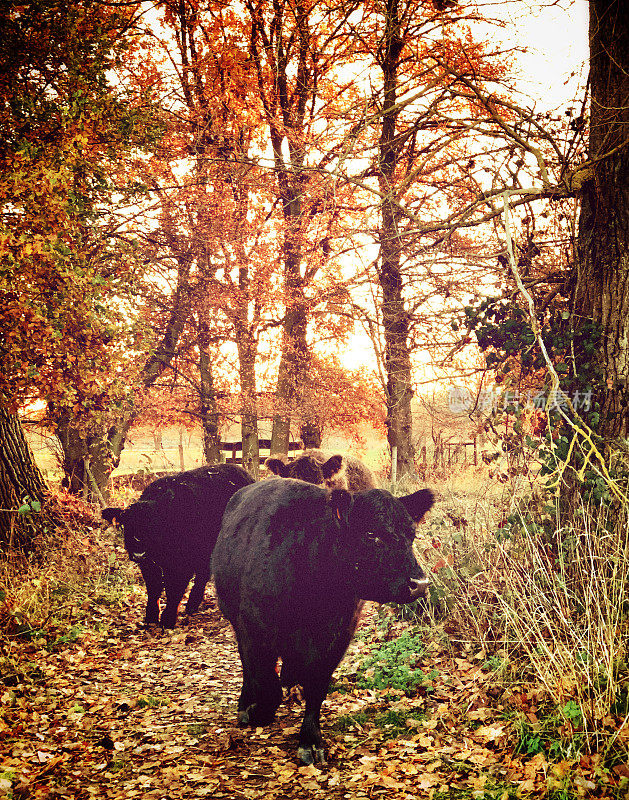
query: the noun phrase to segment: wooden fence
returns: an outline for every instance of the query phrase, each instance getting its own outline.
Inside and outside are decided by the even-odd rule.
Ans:
[[[221,442],[221,451],[232,454],[225,460],[229,463],[242,464],[242,441],[234,442]],[[271,439],[259,439],[260,463],[263,463],[266,458],[270,455]],[[298,450],[302,449],[300,444],[295,442],[291,442],[288,447],[289,451],[289,459],[291,458],[291,454]],[[236,455],[240,452],[240,456]]]
[[[140,469],[135,472],[115,475],[111,477],[112,486],[116,488],[123,486],[129,486],[136,490],[141,491],[152,482],[158,478],[178,473],[176,469],[159,469],[155,470],[145,469]],[[242,440],[232,442],[221,442],[221,452],[226,454],[225,463],[242,464]],[[271,439],[259,439],[260,463],[263,464],[265,459],[270,455]],[[292,441],[289,445],[289,460],[293,459],[295,451],[302,450],[301,444]]]

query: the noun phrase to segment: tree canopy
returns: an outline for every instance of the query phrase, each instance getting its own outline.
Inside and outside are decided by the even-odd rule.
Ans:
[[[524,101],[514,70],[516,56],[491,35],[490,18],[473,4],[398,0],[335,3],[294,0],[232,4],[202,0],[155,4],[59,3],[48,1],[2,8],[1,196],[2,400],[9,413],[42,399],[64,449],[64,467],[74,491],[93,483],[102,494],[132,422],[161,402],[163,420],[182,412],[203,427],[206,458],[217,458],[221,422],[228,414],[241,420],[244,462],[257,471],[259,417],[273,417],[273,449],[285,452],[291,430],[314,445],[347,401],[347,417],[385,426],[401,472],[415,471],[411,402],[422,380],[487,369],[504,388],[543,389],[550,367],[537,344],[546,342],[551,368],[571,380],[586,374],[603,385],[622,387],[614,400],[597,399],[596,411],[622,432],[623,313],[592,304],[593,298],[620,298],[625,251],[622,179],[608,225],[601,194],[624,168],[626,88],[621,78],[626,33],[616,5],[593,1],[591,101],[584,95],[556,113]],[[358,330],[374,344],[373,365],[364,380],[336,356]],[[590,371],[596,338],[607,325],[609,346]],[[351,382],[370,399],[352,406]],[[487,358],[484,365],[470,355],[477,343]],[[539,342],[527,297],[543,331]]]

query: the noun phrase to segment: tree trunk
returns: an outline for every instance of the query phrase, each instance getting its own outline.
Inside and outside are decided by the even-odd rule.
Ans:
[[[208,349],[210,345],[210,332],[207,325],[199,315],[198,325],[199,335],[199,364],[200,386],[199,398],[203,445],[203,456],[205,463],[210,464],[219,463],[222,459],[220,427],[220,415],[217,403],[216,394],[213,377],[211,357]]]
[[[600,327],[601,336],[598,348],[600,377],[594,389],[594,399],[600,407],[599,432],[608,437],[627,436],[629,429],[629,14],[625,3],[614,0],[590,0],[590,66],[591,108],[589,157],[593,162],[593,177],[584,185],[579,225],[574,304],[574,324],[577,330],[582,320],[591,319]]]
[[[307,339],[307,329],[309,313],[308,303],[304,294],[301,272],[300,218],[301,212],[301,204],[298,196],[293,196],[289,204],[285,199],[286,232],[284,242],[284,262],[286,309],[283,326],[282,349],[275,396],[276,406],[273,422],[271,441],[271,452],[277,454],[287,454],[290,438],[291,413],[300,403],[310,367],[310,354]]]
[[[185,459],[184,436],[184,429],[181,427],[179,430],[179,442],[178,446],[179,462],[180,471],[183,472],[186,468]]]
[[[63,485],[71,494],[80,495],[85,484],[84,465],[84,459],[87,455],[88,447],[85,437],[79,429],[71,424],[71,420],[66,414],[54,421],[54,431],[61,445],[62,457],[61,465],[64,473]]]
[[[255,371],[256,345],[255,341],[245,340],[243,336],[238,342],[240,374],[241,402],[241,411],[242,466],[249,471],[256,480],[259,475],[259,445]]]
[[[88,498],[92,497],[100,502],[101,498],[108,500],[110,472],[119,464],[127,435],[137,415],[137,408],[130,402],[124,405],[118,417],[106,427],[93,426],[87,437],[82,426],[62,409],[50,408],[50,416],[56,423],[56,431],[64,456],[63,466],[69,490],[76,494],[87,493]],[[190,313],[190,288],[189,279],[192,260],[190,256],[180,257],[175,294],[169,319],[160,342],[147,358],[142,370],[141,383],[146,388],[151,387],[169,366],[174,358],[177,343]],[[85,458],[89,458],[90,470],[99,491],[92,491],[89,479],[85,472]]]
[[[311,417],[302,421],[300,428],[300,436],[304,449],[320,449],[323,436],[323,423],[315,417]]]
[[[239,361],[240,404],[242,453],[242,465],[256,480],[259,476],[259,443],[256,368],[258,341],[249,317],[249,312],[252,301],[250,290],[250,283],[247,252],[243,244],[244,235],[238,238],[239,266],[239,300],[232,318],[234,328]],[[246,197],[236,194],[238,212],[237,216],[239,233],[243,232],[246,225]]]
[[[396,134],[398,112],[396,108],[399,60],[403,45],[399,32],[398,7],[397,0],[387,0],[384,40],[382,44],[383,55],[381,65],[384,79],[383,92],[384,98],[379,147],[379,186],[383,198],[381,203],[380,254],[379,280],[382,292],[382,314],[385,349],[387,427],[389,446],[397,449],[397,474],[399,478],[414,471],[414,453],[411,409],[412,391],[408,316],[404,304],[402,291],[403,285],[401,269],[401,242],[399,234],[399,213],[394,202],[396,170],[400,147]]]
[[[19,549],[27,551],[31,548],[36,536],[42,532],[48,519],[48,514],[45,503],[47,496],[47,486],[31,452],[18,417],[4,409],[0,408],[0,548],[4,553],[11,549]],[[32,510],[26,513],[18,513],[18,509],[29,505]],[[41,504],[41,511],[36,510],[37,504]]]
[[[275,396],[276,409],[273,419],[271,443],[271,452],[277,454],[287,454],[290,440],[291,413],[299,403],[307,376],[309,361],[309,353],[306,336],[308,316],[304,304],[296,305],[287,310],[283,331],[282,350]]]
[[[217,404],[210,358],[205,346],[200,342],[199,366],[200,378],[200,416],[202,428],[203,448],[203,456],[205,463],[210,464],[218,463],[222,460],[221,439],[219,421],[220,416]]]
[[[260,96],[269,128],[275,170],[284,221],[282,256],[284,275],[284,316],[282,334],[282,350],[275,395],[275,404],[271,440],[271,453],[287,454],[290,437],[291,413],[299,405],[302,390],[308,375],[310,360],[307,338],[307,325],[310,311],[305,292],[305,278],[302,274],[302,243],[308,220],[303,200],[308,194],[308,171],[304,169],[308,132],[306,117],[317,96],[317,69],[315,56],[318,44],[309,27],[309,14],[314,13],[312,6],[299,2],[292,4],[273,3],[273,15],[266,26],[264,5],[247,1],[246,5],[252,20],[250,47],[252,59],[257,71]]]
[[[62,466],[64,473],[63,485],[73,494],[83,496],[87,501],[95,500],[102,504],[109,501],[109,477],[117,462],[113,453],[114,446],[108,437],[108,433],[99,429],[86,432],[83,428],[79,428],[72,417],[64,415],[54,420],[54,430],[62,449],[63,457]]]

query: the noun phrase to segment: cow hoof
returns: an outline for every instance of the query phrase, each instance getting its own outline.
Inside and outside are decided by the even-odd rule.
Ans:
[[[326,765],[327,763],[325,756],[325,752],[324,748],[317,748],[313,746],[303,747],[305,746],[300,746],[298,750],[298,756],[301,763],[306,766],[314,764]]]
[[[269,709],[264,706],[257,703],[253,703],[243,710],[238,710],[238,724],[242,726],[261,727],[269,725],[274,721],[276,708]]]

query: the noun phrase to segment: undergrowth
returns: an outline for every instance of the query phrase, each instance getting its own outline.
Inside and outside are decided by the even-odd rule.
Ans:
[[[106,532],[97,531],[90,507],[62,493],[56,500],[64,512],[61,525],[44,540],[39,541],[29,557],[16,553],[0,561],[0,679],[10,683],[13,676],[25,668],[16,661],[17,645],[30,642],[33,648],[53,651],[80,640],[87,624],[93,627],[100,623],[105,630],[111,623],[111,609],[125,602],[134,580],[119,535],[111,529]]]
[[[548,716],[527,733],[522,729],[520,748],[533,753],[536,746],[553,757],[622,750],[626,754],[629,737],[629,657],[626,644],[629,627],[629,546],[627,509],[618,503],[607,507],[578,504],[569,510],[557,501],[532,499],[522,492],[506,508],[484,507],[467,496],[465,509],[447,493],[432,514],[429,524],[420,528],[417,543],[418,557],[431,577],[430,602],[399,609],[403,615],[421,625],[436,629],[444,623],[453,642],[470,643],[484,655],[484,664],[505,686],[522,681],[541,686],[549,704]]]
[[[423,634],[416,633],[410,630],[389,641],[385,641],[370,650],[362,662],[356,678],[357,687],[367,689],[388,690],[392,696],[409,695],[415,693],[420,685],[429,688],[436,674],[432,672],[428,674],[415,665],[425,651]]]

